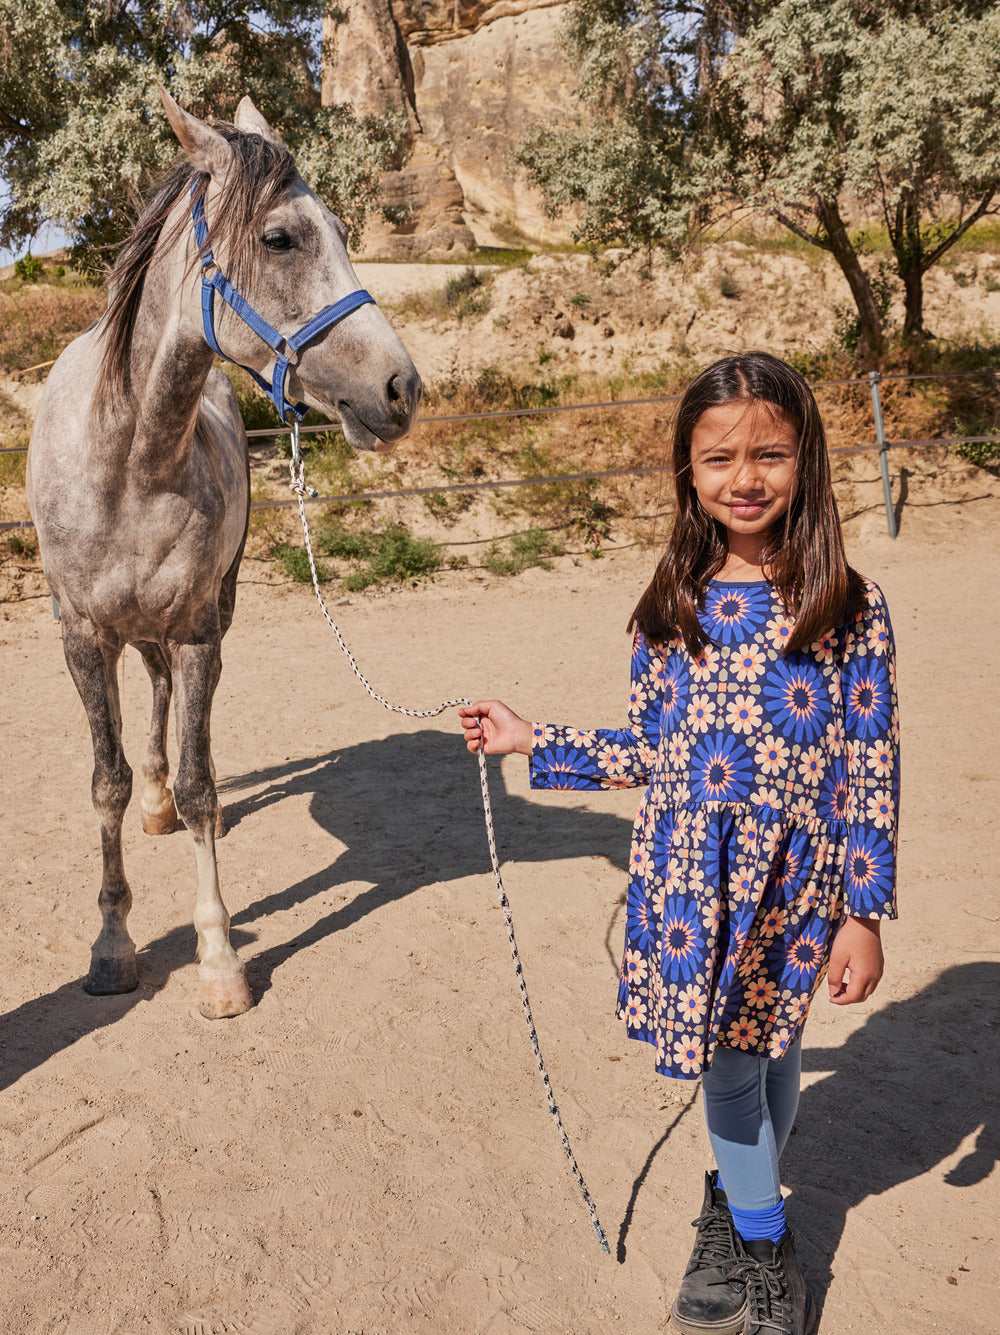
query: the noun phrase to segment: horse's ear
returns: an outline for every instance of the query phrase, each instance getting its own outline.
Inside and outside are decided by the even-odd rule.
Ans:
[[[206,173],[218,181],[224,177],[233,160],[233,151],[224,136],[196,117],[185,111],[162,85],[158,85],[160,95],[169,123],[192,164],[198,171]]]
[[[279,147],[285,147],[280,137],[253,103],[249,96],[244,96],[239,103],[234,119],[234,123],[237,128],[245,132],[258,134],[265,140]]]

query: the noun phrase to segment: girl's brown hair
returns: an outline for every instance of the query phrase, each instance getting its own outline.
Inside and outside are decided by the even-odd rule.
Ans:
[[[766,543],[762,564],[794,625],[785,647],[786,651],[804,648],[856,615],[865,606],[864,580],[847,563],[831,480],[825,434],[813,394],[801,376],[787,364],[767,353],[753,352],[719,360],[697,376],[682,396],[674,428],[673,455],[677,508],[670,542],[629,621],[653,642],[681,637],[689,653],[697,656],[707,640],[696,613],[704,603],[708,583],[722,568],[729,552],[725,527],[702,510],[691,480],[691,438],[696,423],[707,409],[736,402],[757,402],[777,408],[792,422],[799,436],[795,490],[788,511]]]

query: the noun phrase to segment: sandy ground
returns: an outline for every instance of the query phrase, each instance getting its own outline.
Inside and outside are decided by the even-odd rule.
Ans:
[[[195,1012],[192,851],[186,833],[145,838],[134,802],[126,820],[126,860],[136,900],[129,926],[140,947],[140,990],[122,998],[90,999],[80,988],[98,923],[99,842],[89,796],[90,742],[45,597],[0,607],[2,681],[0,875],[8,928],[0,992],[0,1330],[79,1335],[362,1335],[659,1332],[689,1251],[708,1153],[696,1085],[657,1078],[647,1049],[628,1043],[613,1016],[627,840],[636,794],[529,794],[523,759],[490,761],[500,853],[541,1042],[568,1131],[612,1246],[604,1257],[567,1167],[533,1063],[487,857],[475,762],[460,745],[456,717],[414,721],[385,713],[362,693],[306,589],[264,586],[248,565],[215,708],[214,747],[231,832],[219,847],[224,892],[258,1005],[245,1018],[211,1024]],[[995,635],[1000,499],[986,491],[960,505],[909,497],[896,543],[873,511],[849,525],[851,558],[885,587],[898,633],[905,745],[900,921],[887,927],[888,975],[870,1003],[844,1012],[818,1000],[806,1031],[805,1090],[784,1170],[804,1267],[825,1303],[821,1332],[997,1335],[1000,1024]],[[620,721],[627,687],[625,620],[653,562],[650,552],[626,550],[497,583],[454,572],[419,590],[347,600],[333,609],[376,689],[416,709],[458,694],[500,693],[531,716],[595,725]],[[138,655],[127,652],[122,685],[127,751],[138,768],[150,694]]]

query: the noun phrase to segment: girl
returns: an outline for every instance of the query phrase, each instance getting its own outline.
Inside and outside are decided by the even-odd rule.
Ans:
[[[495,700],[460,709],[468,749],[529,755],[531,785],[540,788],[594,788],[648,784],[634,827],[618,1010],[630,1036],[653,1045],[657,1071],[678,1078],[702,1077],[705,1114],[717,1170],[707,1174],[694,1251],[670,1312],[683,1335],[810,1335],[818,1321],[785,1220],[777,1165],[796,1114],[800,1075],[800,1035],[811,999],[828,969],[830,1001],[846,1005],[870,997],[883,972],[879,919],[894,917],[898,736],[892,632],[882,593],[847,565],[831,483],[824,432],[813,395],[797,371],[766,353],[751,353],[718,361],[695,379],[680,401],[672,448],[678,506],[671,541],[628,624],[634,631],[629,727],[616,732],[530,724]]]

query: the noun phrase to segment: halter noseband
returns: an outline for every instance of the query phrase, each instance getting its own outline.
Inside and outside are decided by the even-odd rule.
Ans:
[[[235,289],[219,268],[207,243],[207,227],[202,196],[195,197],[197,181],[191,187],[193,224],[202,264],[202,311],[204,335],[209,346],[217,355],[245,370],[271,399],[283,424],[290,412],[300,421],[309,409],[305,403],[290,403],[285,396],[285,387],[290,360],[300,349],[364,304],[376,304],[373,296],[365,290],[356,290],[321,311],[292,335],[285,337],[265,321]],[[214,298],[216,291],[221,298],[275,353],[273,379],[270,383],[253,369],[235,361],[221,350],[215,335],[214,320]],[[206,273],[211,267],[215,271],[210,278]],[[282,354],[282,344],[287,351]]]

